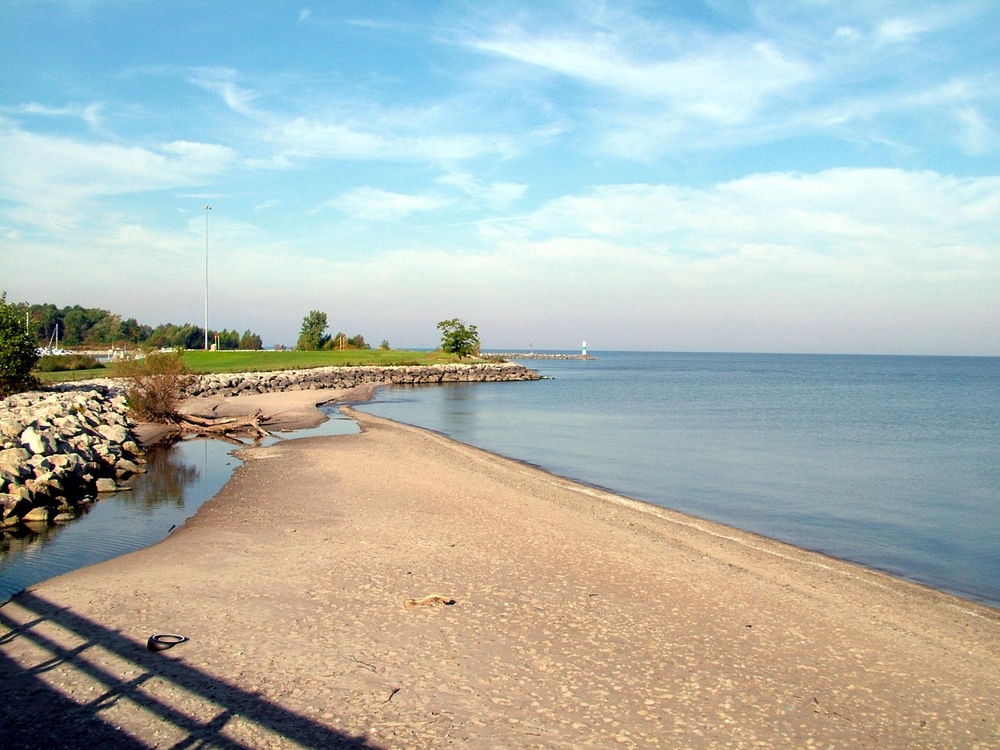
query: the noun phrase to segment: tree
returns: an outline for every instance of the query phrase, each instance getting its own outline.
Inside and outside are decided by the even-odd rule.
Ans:
[[[387,351],[391,348],[388,340],[384,338],[379,346],[380,351],[381,350]]]
[[[263,344],[262,339],[258,334],[254,333],[248,329],[242,335],[239,342],[239,348],[243,350],[259,350],[263,349]]]
[[[38,381],[31,373],[39,358],[34,338],[26,324],[26,314],[28,309],[26,305],[7,304],[5,292],[0,295],[0,398],[5,398],[9,395],[37,387]]]
[[[327,314],[317,310],[312,310],[304,317],[296,348],[302,350],[318,350],[323,348],[331,338],[324,333],[328,328]]]
[[[240,335],[235,329],[231,331],[227,329],[223,329],[215,332],[210,332],[210,341],[216,340],[218,350],[234,350],[239,348]]]
[[[467,324],[458,318],[442,321],[437,324],[437,328],[442,331],[441,348],[443,352],[456,354],[460,359],[469,356],[478,355],[480,344],[476,326]]]
[[[364,338],[362,334],[357,334],[354,336],[346,339],[346,346],[349,348],[367,350],[371,348]]]

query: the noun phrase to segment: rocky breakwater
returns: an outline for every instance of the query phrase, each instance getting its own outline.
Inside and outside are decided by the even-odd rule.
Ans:
[[[100,493],[117,491],[121,479],[143,471],[142,451],[131,435],[124,396],[116,386],[91,384],[79,389],[67,389],[60,392],[34,392],[16,395],[0,401],[0,523],[5,529],[26,524],[70,521]]]
[[[479,363],[420,366],[378,366],[334,367],[254,373],[202,375],[186,389],[188,396],[230,396],[313,389],[344,389],[373,384],[420,385],[465,382],[495,382],[537,380],[542,377],[536,372],[518,364],[508,363]]]

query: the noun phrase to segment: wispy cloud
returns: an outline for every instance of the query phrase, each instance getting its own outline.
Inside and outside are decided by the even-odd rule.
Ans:
[[[57,226],[70,224],[87,210],[87,201],[93,198],[198,185],[234,165],[235,156],[229,148],[220,145],[178,141],[163,144],[155,149],[99,141],[95,142],[29,132],[6,123],[0,130],[0,184],[7,200],[15,205],[7,214],[44,227],[58,215]]]
[[[276,124],[266,130],[265,137],[276,146],[275,163],[288,165],[298,160],[321,158],[355,161],[360,160],[422,162],[431,162],[437,164],[455,164],[488,154],[501,155],[515,151],[514,145],[507,136],[467,133],[407,132],[391,125],[381,128],[372,128],[348,121],[333,121],[299,117]]]
[[[369,187],[362,187],[343,193],[324,203],[315,209],[332,208],[343,213],[353,219],[369,222],[389,222],[396,221],[416,213],[433,211],[449,205],[449,201],[441,196],[433,195],[417,195],[391,192]]]
[[[252,106],[259,96],[258,92],[240,85],[235,81],[236,73],[230,69],[200,69],[190,78],[190,82],[204,89],[217,94],[228,107],[235,112],[249,118],[259,118],[264,114]]]
[[[913,4],[906,15],[887,13],[884,7],[859,4],[792,4],[761,1],[753,4],[753,19],[739,18],[734,27],[693,27],[682,22],[651,22],[626,12],[585,16],[568,16],[556,22],[530,13],[465,36],[463,43],[470,49],[550,76],[549,82],[526,83],[547,90],[552,98],[568,83],[612,99],[597,107],[591,97],[562,97],[561,115],[573,118],[576,133],[589,132],[602,153],[646,161],[692,149],[717,151],[817,134],[878,145],[894,140],[886,134],[898,130],[894,118],[902,112],[954,120],[951,104],[926,96],[970,75],[950,70],[954,49],[949,40],[938,38],[974,18],[978,2],[957,2],[947,7],[925,3]],[[952,145],[969,150],[974,127],[949,134]],[[923,133],[894,134],[895,140],[920,139],[914,146],[927,146]],[[899,47],[919,40],[921,47],[903,58]],[[504,67],[496,75],[511,76]],[[839,128],[850,121],[851,130]]]
[[[660,50],[660,55],[648,60],[633,59],[627,52],[635,40],[618,38],[604,33],[584,38],[528,34],[523,28],[503,28],[494,37],[469,41],[472,48],[497,54],[593,85],[604,87],[639,100],[660,102],[681,114],[697,119],[723,123],[744,121],[767,100],[794,87],[811,76],[809,65],[788,56],[770,42],[737,36],[693,44],[682,50]]]
[[[476,179],[473,175],[465,172],[453,172],[436,179],[437,183],[456,187],[478,202],[493,210],[504,210],[523,197],[529,187],[525,184],[504,182],[486,183]]]

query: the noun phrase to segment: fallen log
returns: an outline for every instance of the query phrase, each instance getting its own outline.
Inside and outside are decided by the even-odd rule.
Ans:
[[[224,436],[232,433],[247,432],[260,438],[269,437],[271,433],[263,427],[262,423],[270,420],[258,410],[253,415],[238,417],[203,417],[192,415],[176,415],[173,422],[182,432],[214,436]]]

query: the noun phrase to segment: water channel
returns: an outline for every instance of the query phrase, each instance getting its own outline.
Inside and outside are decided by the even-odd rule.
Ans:
[[[167,447],[156,447],[147,454],[147,472],[136,476],[126,484],[131,488],[94,503],[76,520],[64,525],[28,527],[24,525],[15,532],[4,531],[0,543],[0,603],[28,587],[58,575],[155,544],[181,525],[224,486],[240,462],[232,453],[238,448],[229,443],[211,439],[186,439]],[[321,409],[329,419],[318,427],[284,434],[263,441],[265,446],[284,439],[358,433],[357,422],[341,415],[335,406],[326,406]]]

